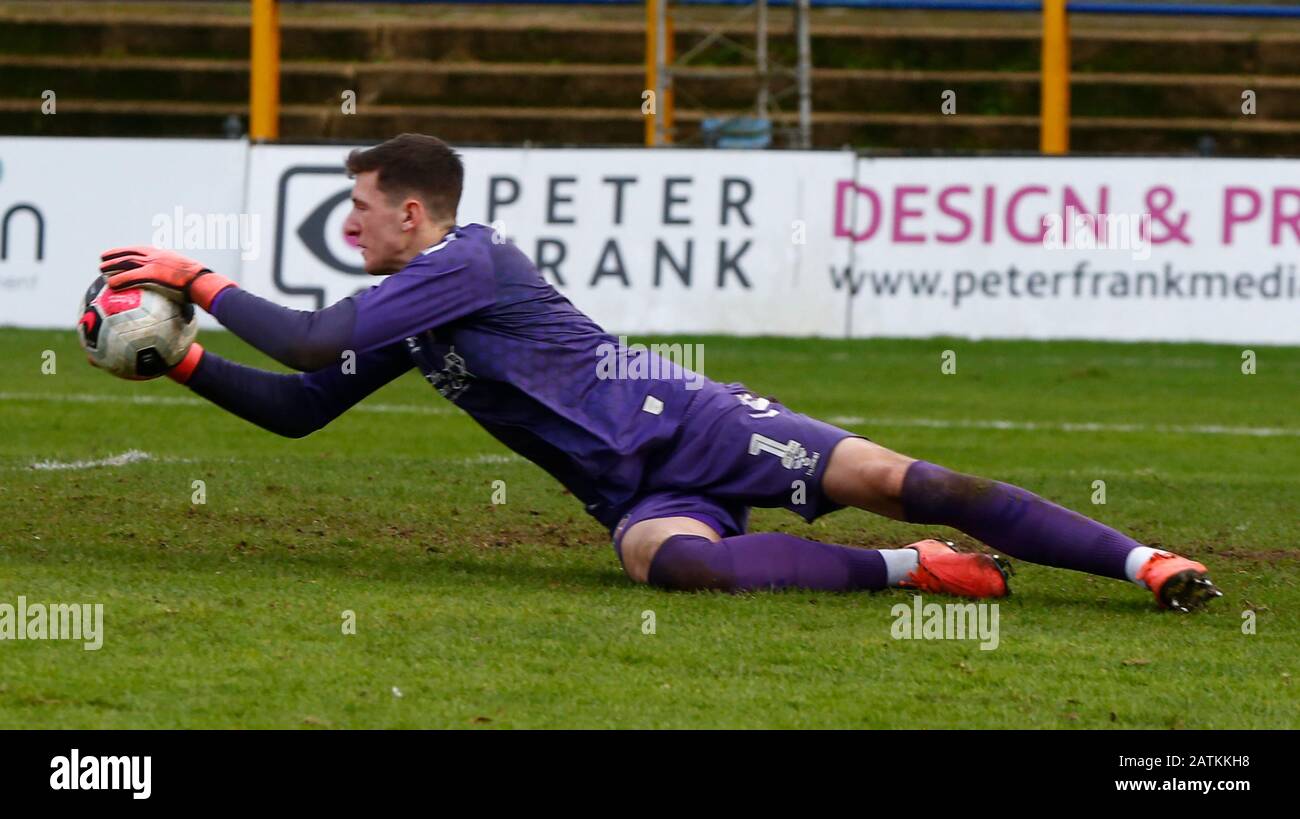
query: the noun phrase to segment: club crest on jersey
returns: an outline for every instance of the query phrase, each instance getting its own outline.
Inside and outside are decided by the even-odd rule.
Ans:
[[[467,370],[465,359],[456,352],[454,346],[448,346],[439,363],[437,353],[431,349],[433,339],[423,336],[406,338],[409,352],[426,379],[442,396],[454,402],[467,390],[475,376]]]
[[[439,393],[450,400],[455,400],[469,388],[469,383],[474,377],[466,368],[464,359],[454,351],[454,346],[443,356],[444,368],[436,373],[426,374],[430,382]]]

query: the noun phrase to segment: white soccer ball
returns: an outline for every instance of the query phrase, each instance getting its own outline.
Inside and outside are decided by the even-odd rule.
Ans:
[[[181,361],[197,336],[197,325],[193,305],[177,303],[156,292],[137,288],[114,291],[107,288],[105,277],[99,276],[83,297],[77,330],[79,341],[88,356],[90,363],[119,377],[134,380],[148,380],[162,375]]]

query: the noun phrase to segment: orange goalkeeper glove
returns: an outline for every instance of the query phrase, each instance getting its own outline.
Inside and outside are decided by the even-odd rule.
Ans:
[[[107,277],[109,287],[116,290],[137,287],[154,290],[175,301],[189,301],[207,310],[218,293],[235,283],[217,274],[197,262],[170,251],[148,246],[134,246],[108,250],[101,255],[100,272]]]

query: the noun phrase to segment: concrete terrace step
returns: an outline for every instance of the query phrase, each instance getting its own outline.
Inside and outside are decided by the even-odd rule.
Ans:
[[[282,100],[287,104],[313,104],[338,108],[345,90],[355,91],[358,105],[426,104],[476,106],[639,108],[644,80],[640,66],[473,63],[446,63],[412,60],[383,63],[287,62],[282,67]],[[110,100],[197,100],[246,103],[249,78],[245,61],[185,58],[0,56],[8,96],[38,98],[47,88],[74,98]],[[1153,111],[1172,117],[1235,118],[1241,115],[1242,91],[1252,89],[1256,94],[1258,120],[1300,120],[1300,76],[1100,74],[1075,74],[1072,85],[1072,106],[1075,117],[1150,117]],[[1040,82],[1036,72],[936,71],[876,69],[815,69],[813,105],[816,111],[935,114],[945,89],[956,91],[958,114],[1036,115]],[[752,103],[758,82],[751,67],[685,67],[676,73],[679,104],[686,107],[742,109]],[[790,108],[794,102],[792,77],[786,76],[773,82],[775,109]]]
[[[368,62],[417,59],[444,61],[642,64],[644,43],[643,22],[566,19],[540,25],[534,16],[515,19],[508,16],[497,19],[282,19],[282,47],[285,60],[340,60]],[[147,21],[105,13],[56,18],[31,14],[0,13],[0,54],[20,54],[246,58],[249,44],[248,20],[230,15],[181,18],[162,16]],[[1076,30],[1072,35],[1072,62],[1079,71],[1136,71],[1166,73],[1245,73],[1284,74],[1300,72],[1300,31],[1252,32],[1181,30]],[[1033,28],[933,27],[858,27],[822,24],[813,26],[813,44],[817,65],[830,68],[870,68],[1036,70],[1039,57],[1039,32]],[[717,29],[745,48],[753,48],[752,26],[743,22],[717,26],[687,22],[677,25],[677,53],[684,53]],[[773,59],[793,63],[793,43],[789,26],[777,22],[772,28]],[[742,48],[710,49],[703,59],[718,64],[741,64],[749,60]]]
[[[282,109],[282,129],[286,139],[380,140],[400,131],[414,130],[436,133],[460,144],[518,144],[524,141],[546,144],[639,145],[644,124],[638,111],[625,108],[576,108],[410,105],[369,105],[350,116],[322,106],[291,104]],[[1039,124],[1036,116],[959,116],[822,112],[815,115],[814,132],[817,147],[849,145],[889,152],[897,149],[931,151],[1036,150]],[[57,116],[42,116],[37,101],[0,99],[0,131],[47,135],[80,135],[89,127],[112,133],[140,133],[175,136],[219,136],[221,123],[230,115],[246,116],[245,103],[77,100],[60,98]],[[1233,153],[1295,153],[1300,143],[1300,122],[1190,118],[1095,118],[1074,120],[1071,139],[1077,152],[1193,152],[1204,135],[1212,136],[1221,150]],[[695,139],[700,120],[719,111],[679,110],[679,143],[689,145]],[[779,127],[793,127],[795,115],[781,112],[773,117]]]

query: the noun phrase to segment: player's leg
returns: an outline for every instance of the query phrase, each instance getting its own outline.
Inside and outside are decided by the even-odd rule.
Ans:
[[[783,533],[743,533],[743,515],[711,498],[672,493],[646,498],[626,518],[615,535],[614,545],[629,578],[666,589],[739,591],[793,588],[834,591],[877,590],[892,586],[914,587],[930,592],[982,597],[1003,596],[1008,593],[1005,572],[993,558],[983,555],[963,555],[936,541],[924,541],[904,549],[871,550],[818,542]],[[648,517],[693,503],[692,516]]]
[[[916,459],[897,453],[866,439],[847,436],[833,447],[822,481],[822,488],[829,499],[843,506],[851,506],[898,520],[907,520],[903,503],[903,487],[906,474]]]
[[[810,521],[841,506],[828,499],[822,489],[822,476],[834,446],[851,433],[790,411],[771,398],[755,398],[743,385],[733,384],[703,397],[672,450],[643,479],[648,493],[633,507],[614,536],[617,549],[623,532],[636,556],[627,568],[632,578],[671,588],[722,588],[730,590],[796,588],[843,591],[908,586],[931,592],[983,597],[1008,594],[1006,575],[998,561],[987,555],[960,554],[939,541],[925,541],[903,549],[873,550],[820,542],[782,533],[745,534],[748,506],[787,507]],[[639,522],[684,516],[710,524],[715,538]]]
[[[649,583],[651,565],[662,544],[669,539],[676,536],[698,538],[716,544],[722,536],[710,526],[694,518],[677,516],[639,521],[624,531],[616,545],[625,573],[633,580],[640,583]]]
[[[1032,562],[1128,580],[1153,591],[1161,605],[1185,610],[1202,605],[1220,592],[1210,583],[1203,565],[1168,552],[1149,548],[1109,527],[1010,484],[958,473],[928,462],[914,460],[862,439],[846,438],[834,447],[823,478],[823,490],[833,502],[862,508],[908,522],[945,525],[956,528],[1013,557]]]

